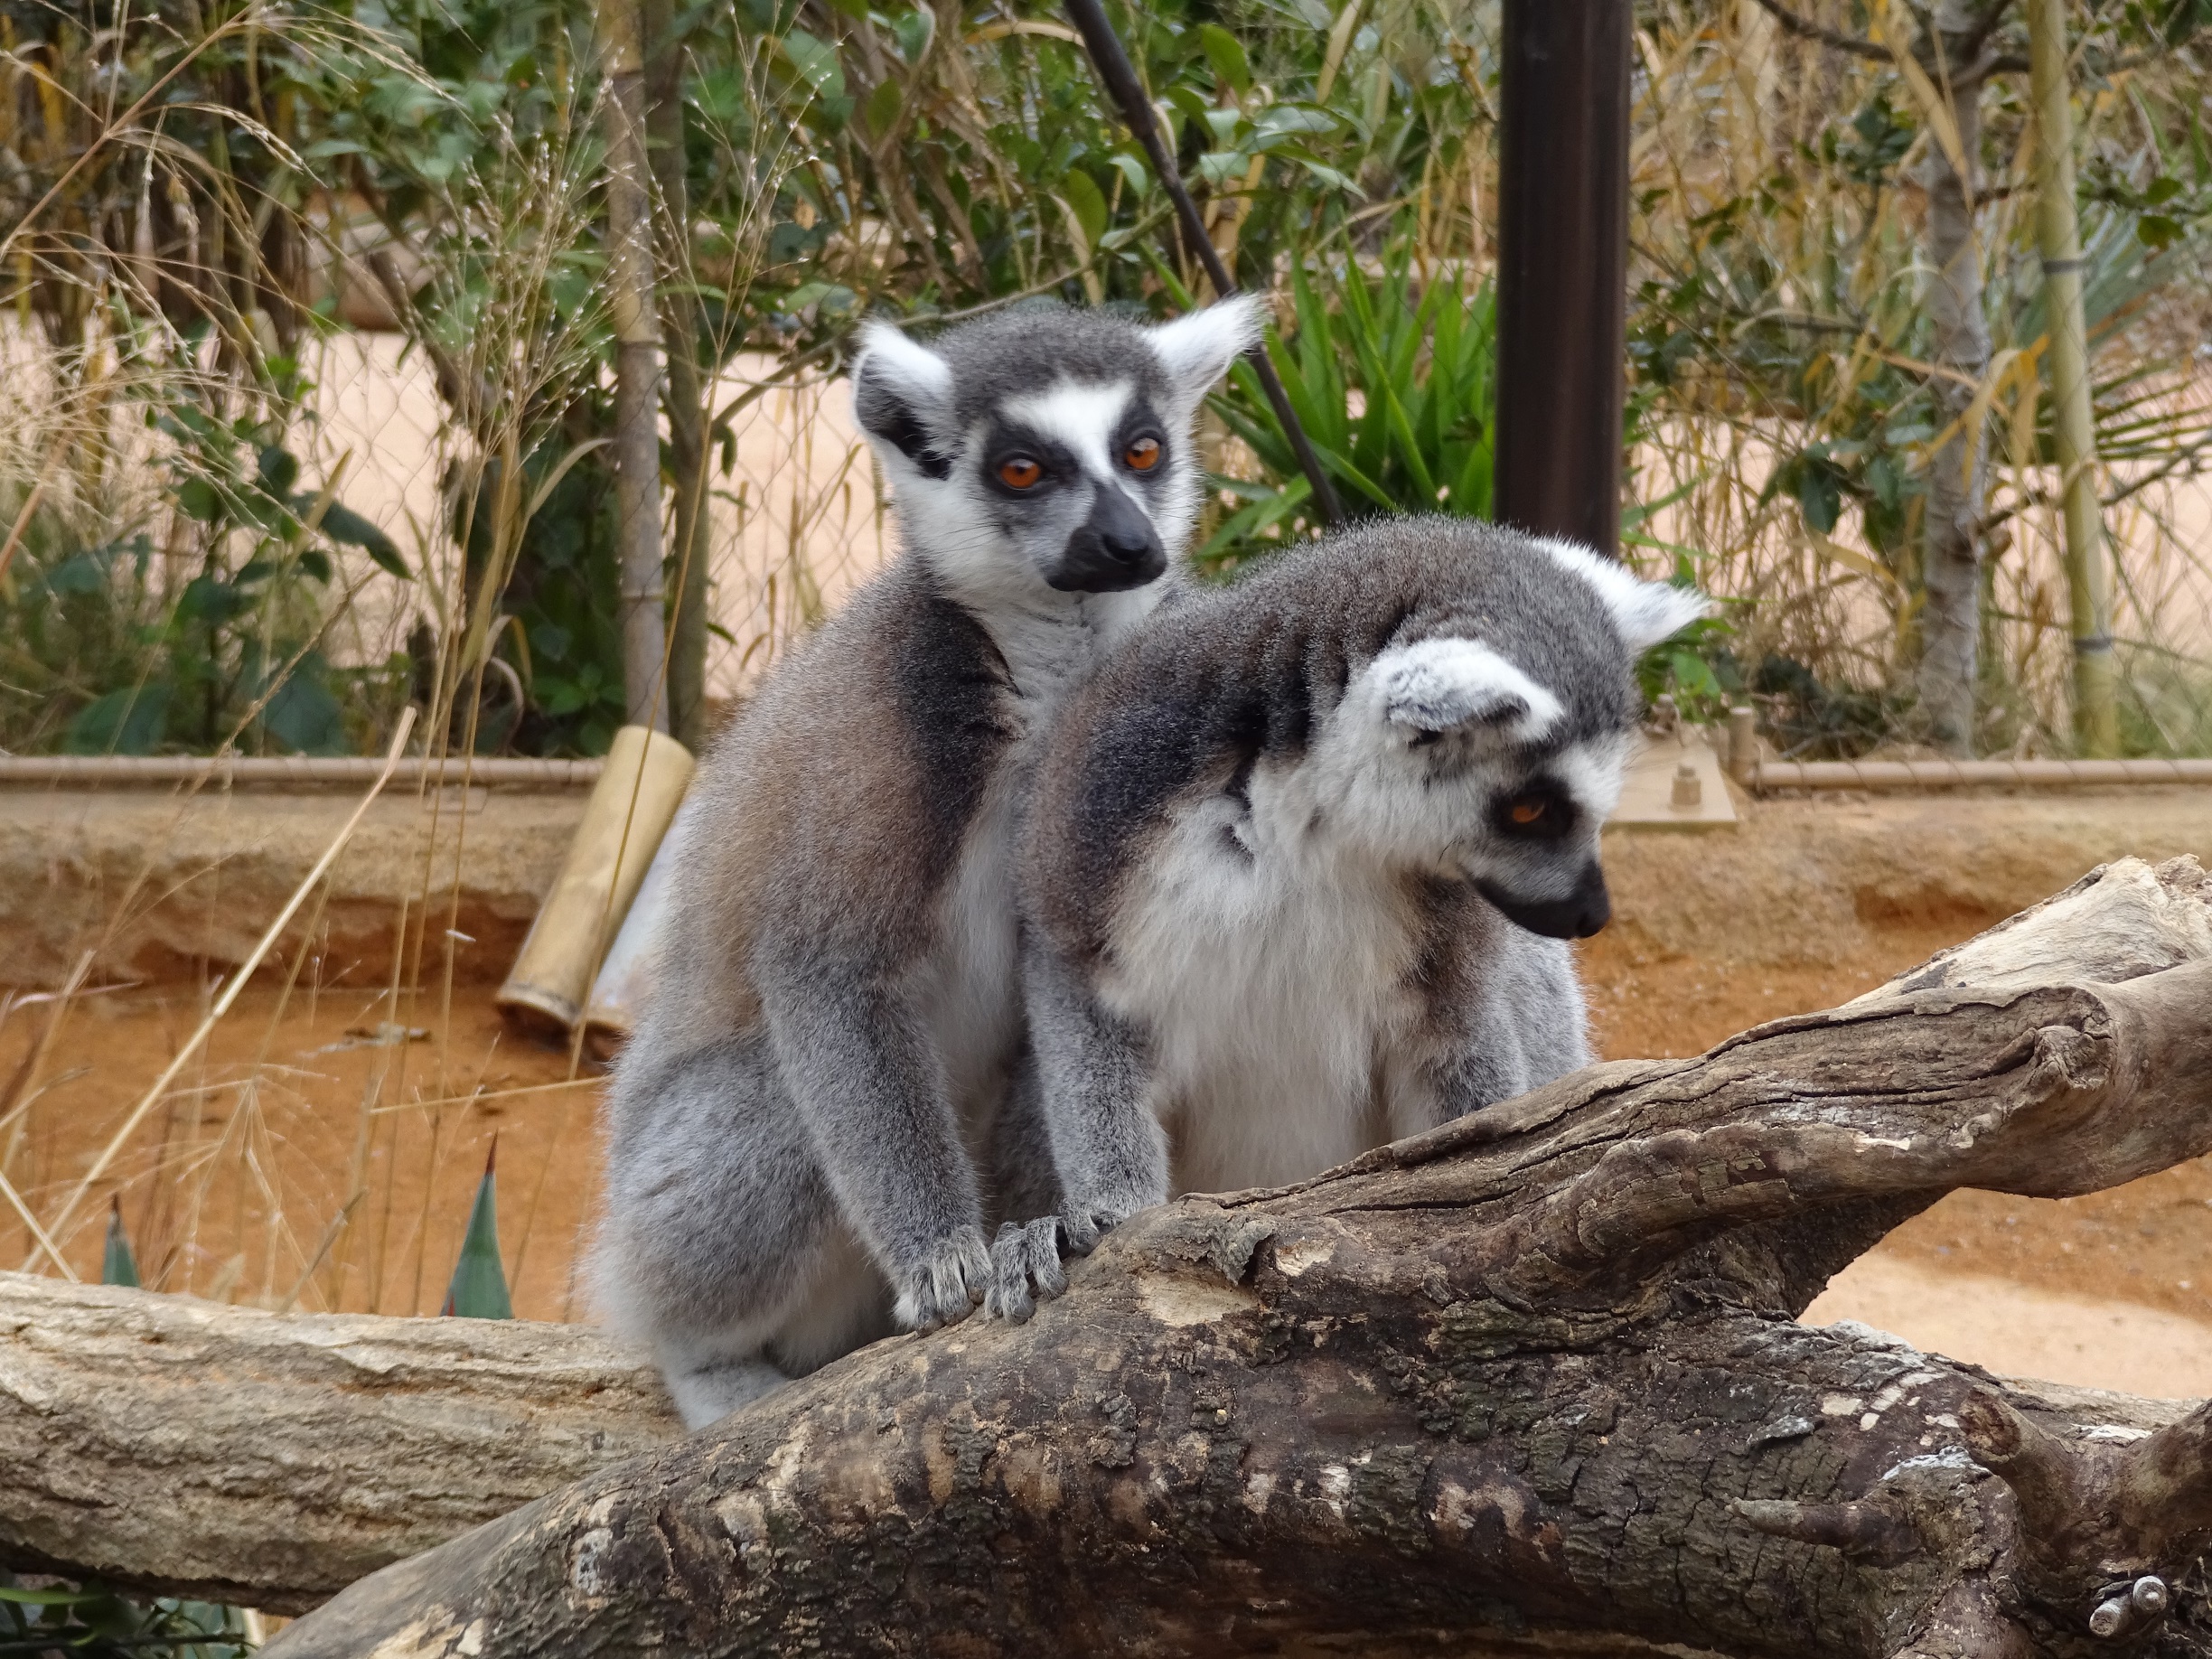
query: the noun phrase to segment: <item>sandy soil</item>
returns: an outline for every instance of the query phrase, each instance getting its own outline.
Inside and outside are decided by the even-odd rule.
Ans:
[[[483,986],[456,986],[449,1008],[426,996],[392,1015],[380,991],[301,986],[248,991],[190,1076],[192,1089],[135,1139],[120,1162],[122,1212],[149,1282],[276,1304],[298,1287],[300,1305],[429,1314],[441,1301],[473,1189],[497,1137],[501,1231],[520,1313],[542,1318],[583,1317],[587,1306],[575,1270],[594,1190],[595,1078],[567,1055],[502,1030]],[[2212,1393],[2212,1164],[2197,1162],[2102,1195],[2061,1203],[1961,1192],[1905,1225],[1829,1289],[1809,1319],[1856,1318],[2001,1372],[2177,1396]],[[1979,923],[1878,920],[1864,943],[1815,964],[1752,965],[1654,957],[1632,932],[1601,936],[1584,951],[1597,1036],[1607,1056],[1689,1054],[1758,1021],[1842,1001],[1975,930]],[[202,1005],[189,989],[172,985],[109,992],[77,1003],[48,1049],[39,1087],[8,1166],[32,1204],[48,1215],[198,1017]],[[0,1080],[13,1076],[41,1033],[52,1004],[31,1004],[0,1027]],[[80,1273],[98,1273],[104,1205],[90,1204],[64,1245]],[[7,1266],[27,1260],[32,1241],[12,1216],[0,1230]],[[323,1249],[334,1216],[354,1192],[362,1195]]]

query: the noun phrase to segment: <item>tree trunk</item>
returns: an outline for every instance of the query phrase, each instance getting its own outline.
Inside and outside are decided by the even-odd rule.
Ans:
[[[698,355],[700,323],[690,251],[682,71],[686,45],[674,28],[672,0],[646,0],[643,8],[646,121],[659,210],[655,217],[659,299],[666,342],[662,406],[668,420],[673,506],[670,563],[675,595],[669,625],[668,705],[670,734],[697,755],[706,736],[705,681],[708,614],[708,472],[705,393]]]
[[[1132,1218],[1026,1326],[969,1323],[869,1347],[680,1444],[612,1468],[357,1586],[278,1636],[269,1659],[377,1654],[1175,1654],[1622,1651],[1620,1638],[1735,1654],[2024,1656],[2090,1653],[2092,1618],[2139,1637],[2132,1651],[2195,1654],[2212,1621],[2200,1552],[2212,1540],[2212,1407],[2153,1431],[2123,1410],[2080,1416],[1871,1330],[1793,1322],[1829,1277],[1905,1217],[1960,1185],[2056,1196],[2110,1186],[2212,1148],[2212,881],[2187,858],[2154,871],[2131,859],[1844,1008],[1761,1026],[1696,1060],[1606,1064],[1288,1189],[1186,1199]]]
[[[615,461],[619,560],[619,606],[623,632],[626,722],[668,731],[668,670],[661,523],[659,412],[660,352],[654,295],[652,229],[640,0],[600,0],[597,20],[607,61],[605,105],[608,296],[616,347]]]
[[[1933,743],[1956,755],[1973,753],[1980,635],[1981,520],[1984,501],[1985,422],[1973,412],[1978,388],[1988,369],[1990,347],[1983,311],[1983,274],[1974,220],[1981,88],[1978,81],[1953,80],[1950,104],[1966,174],[1962,176],[1945,143],[1930,141],[1926,165],[1931,280],[1926,302],[1935,333],[1933,347],[1935,420],[1939,431],[1956,427],[1933,455],[1926,487],[1921,573],[1925,599],[1917,680],[1921,709]],[[1945,0],[1937,14],[1938,38],[1954,41],[1971,26],[1963,0]],[[1954,71],[1971,62],[1971,52],[1946,53]]]
[[[429,1548],[601,1467],[651,1448],[680,1433],[649,1364],[586,1327],[504,1321],[276,1315],[172,1296],[0,1273],[0,1566],[120,1580],[158,1594],[236,1602],[279,1612],[305,1611],[376,1568]]]

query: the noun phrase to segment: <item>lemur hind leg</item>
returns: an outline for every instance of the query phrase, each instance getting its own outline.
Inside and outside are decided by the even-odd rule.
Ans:
[[[618,1082],[616,1108],[651,1114],[651,1132],[621,1135],[610,1140],[606,1227],[595,1255],[595,1300],[609,1326],[653,1351],[686,1426],[696,1429],[893,1328],[888,1286],[839,1219],[815,1155],[794,1112],[760,1110],[760,1092],[783,1087],[761,1044],[735,1036]]]

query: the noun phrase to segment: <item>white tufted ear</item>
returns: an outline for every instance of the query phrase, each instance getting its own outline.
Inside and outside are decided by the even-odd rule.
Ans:
[[[1192,409],[1228,369],[1236,357],[1257,342],[1261,336],[1261,302],[1256,295],[1239,294],[1149,330],[1149,339],[1167,372],[1179,403]]]
[[[1633,653],[1639,655],[1712,611],[1711,599],[1696,590],[1643,580],[1621,564],[1579,544],[1554,539],[1537,539],[1536,545],[1564,567],[1581,576],[1594,587],[1612,614],[1617,627]]]
[[[933,453],[932,444],[950,425],[951,370],[946,361],[889,323],[871,321],[862,330],[862,344],[853,372],[855,418],[881,453],[889,450],[933,476],[943,476],[944,463]]]
[[[1557,698],[1506,659],[1478,641],[1450,637],[1429,639],[1383,651],[1370,667],[1382,690],[1386,716],[1392,724],[1431,734],[1481,724],[1516,742],[1534,741],[1564,715]]]

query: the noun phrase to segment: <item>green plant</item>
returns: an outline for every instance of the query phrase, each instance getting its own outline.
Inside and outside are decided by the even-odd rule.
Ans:
[[[1411,248],[1400,243],[1372,274],[1347,250],[1341,268],[1316,282],[1302,267],[1292,274],[1293,333],[1270,339],[1269,349],[1296,415],[1351,513],[1440,511],[1472,518],[1490,515],[1494,442],[1495,301],[1489,283],[1454,267],[1438,267],[1417,282]],[[1255,455],[1264,475],[1259,480],[1215,479],[1214,483],[1243,502],[1217,526],[1195,556],[1202,565],[1223,567],[1306,526],[1310,488],[1248,364],[1240,361],[1211,407]]]
[[[462,1247],[441,1312],[449,1317],[506,1319],[514,1316],[500,1250],[496,1213],[495,1166],[497,1145],[496,1135],[486,1158],[485,1167],[471,1210]]]

